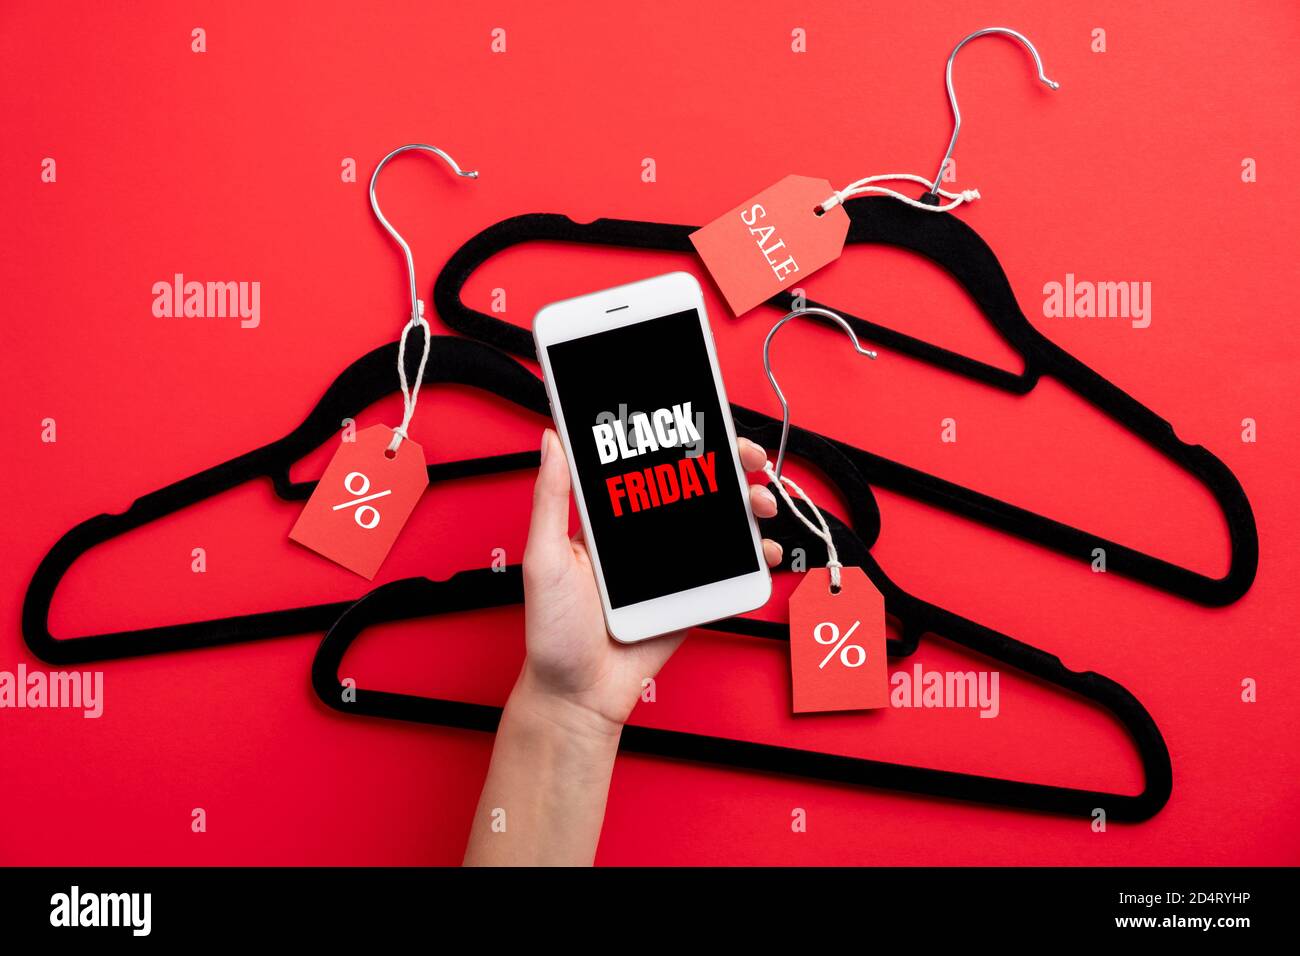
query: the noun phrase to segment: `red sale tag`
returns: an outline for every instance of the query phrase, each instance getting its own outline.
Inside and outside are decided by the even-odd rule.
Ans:
[[[394,432],[386,426],[373,426],[357,433],[354,441],[341,444],[289,535],[291,539],[370,580],[375,576],[428,483],[422,446],[404,439],[391,458],[387,450]]]
[[[869,709],[887,706],[889,700],[886,651],[884,598],[860,567],[841,568],[841,591],[832,593],[828,568],[811,568],[789,599],[789,614],[793,700],[793,710],[797,713]]]
[[[835,193],[827,180],[790,175],[692,234],[690,238],[735,315],[739,316],[840,256],[849,228],[849,219],[841,204],[819,214],[818,207]]]

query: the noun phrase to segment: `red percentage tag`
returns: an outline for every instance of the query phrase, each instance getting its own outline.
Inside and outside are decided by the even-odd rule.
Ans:
[[[871,709],[887,706],[889,698],[886,653],[884,599],[860,567],[841,568],[841,590],[832,593],[829,568],[810,568],[789,600],[793,709],[797,713]]]
[[[373,426],[357,433],[354,441],[341,444],[289,535],[291,539],[370,580],[375,576],[428,483],[422,447],[407,438],[390,457],[388,450],[394,431],[386,426]]]

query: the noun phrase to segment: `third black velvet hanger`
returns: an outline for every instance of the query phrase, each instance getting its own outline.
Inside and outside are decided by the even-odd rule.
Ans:
[[[1027,394],[1044,375],[1056,379],[1180,467],[1208,489],[1225,518],[1230,546],[1229,568],[1221,578],[1208,576],[847,444],[839,444],[873,486],[894,491],[1083,561],[1093,561],[1093,548],[1105,549],[1108,571],[1137,580],[1205,606],[1223,606],[1240,598],[1253,582],[1258,562],[1258,537],[1252,510],[1239,482],[1223,462],[1203,446],[1184,443],[1165,420],[1037,331],[1021,310],[999,261],[980,235],[952,214],[921,211],[890,197],[850,198],[844,205],[850,220],[848,244],[885,244],[916,252],[942,267],[958,281],[1000,335],[1024,359],[1024,372],[1013,373],[851,315],[843,309],[810,300],[806,304],[827,307],[845,317],[860,336],[894,351],[1013,394]],[[530,330],[464,305],[460,294],[471,273],[496,254],[526,242],[551,241],[690,253],[694,226],[605,218],[582,224],[560,214],[532,213],[506,219],[473,236],[452,255],[435,281],[434,309],[452,329],[522,357],[536,358]],[[785,292],[767,303],[784,311],[792,307],[793,297]],[[757,413],[736,407],[737,421]]]
[[[976,653],[1082,697],[1110,712],[1123,726],[1138,750],[1145,781],[1141,793],[1130,795],[1006,779],[680,731],[630,725],[624,728],[620,748],[626,752],[689,760],[730,767],[986,804],[1094,818],[1099,808],[1113,821],[1138,822],[1151,818],[1167,803],[1173,786],[1170,756],[1158,728],[1141,703],[1121,685],[1095,672],[1072,672],[1055,656],[910,595],[888,579],[861,538],[831,514],[824,512],[843,562],[861,567],[886,597],[886,611],[902,625],[903,641],[889,641],[890,658],[912,653],[922,633],[938,635]],[[500,707],[341,684],[338,671],[349,646],[369,627],[399,619],[518,604],[524,599],[520,568],[513,565],[501,573],[484,570],[463,573],[443,582],[414,577],[380,586],[351,606],[325,635],[311,667],[313,686],[323,703],[346,714],[388,718],[440,726],[494,732],[501,714]],[[791,429],[790,449],[811,457],[840,488],[855,467],[832,443],[805,431]],[[779,517],[764,522],[764,533],[790,544],[825,549],[783,509]],[[779,422],[752,429],[737,426],[753,439],[770,443],[779,435]],[[733,630],[734,619],[701,630]],[[787,547],[782,567],[788,570],[792,549]],[[783,632],[756,635],[788,638],[788,628]]]

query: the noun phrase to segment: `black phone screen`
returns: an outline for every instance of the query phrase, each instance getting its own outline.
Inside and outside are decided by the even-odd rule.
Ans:
[[[694,308],[546,347],[555,394],[560,404],[611,606],[618,608],[760,570],[706,345],[701,318]]]

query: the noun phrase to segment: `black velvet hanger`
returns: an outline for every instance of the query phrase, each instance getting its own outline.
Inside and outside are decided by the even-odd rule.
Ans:
[[[326,630],[355,599],[243,615],[57,639],[49,631],[49,612],[58,584],[76,560],[91,548],[254,479],[269,478],[278,497],[289,502],[308,499],[316,482],[291,482],[289,468],[303,456],[336,436],[343,418],[354,418],[365,408],[394,391],[398,342],[373,350],[351,365],[334,381],[304,422],[283,438],[140,497],[124,513],[96,515],[65,532],[39,564],[27,589],[22,610],[22,633],[29,648],[42,660],[52,664],[76,664],[271,638]],[[541,380],[513,359],[484,344],[454,336],[433,336],[424,382],[466,384],[497,395],[532,412],[549,417],[549,407]],[[536,450],[428,465],[431,482],[537,467]],[[845,469],[840,476],[843,490],[852,503],[858,533],[872,541],[879,528],[877,511],[856,469]],[[775,637],[785,634],[784,625],[750,619],[736,619],[718,625],[737,633]],[[755,433],[779,434],[779,423],[759,415],[745,426]],[[790,442],[795,454],[814,438],[812,433],[797,429]],[[916,635],[908,635],[910,650],[895,641],[890,652],[901,655],[915,648]],[[810,547],[816,538],[795,532],[795,544]],[[410,350],[407,359],[413,376],[418,350]]]
[[[49,631],[49,610],[58,584],[77,559],[93,547],[257,478],[269,478],[279,499],[305,502],[317,482],[291,482],[289,468],[306,454],[338,436],[343,418],[353,418],[373,403],[397,390],[397,341],[372,351],[348,367],[330,386],[303,422],[283,438],[140,497],[124,513],[93,516],[65,533],[41,561],[29,585],[23,605],[22,630],[27,645],[41,660],[54,664],[82,663],[292,635],[327,629],[355,599],[274,611],[56,640]],[[537,378],[509,357],[478,343],[451,336],[433,336],[424,382],[465,384],[492,392],[547,418],[550,406]],[[539,455],[534,450],[427,466],[431,483],[538,466]],[[407,359],[412,376],[419,354],[412,348]]]
[[[57,664],[79,663],[270,638],[330,628],[313,673],[318,692],[322,692],[322,667],[368,623],[515,603],[523,599],[518,569],[464,571],[442,582],[411,578],[381,587],[356,603],[342,602],[58,640],[48,630],[49,608],[57,585],[74,561],[92,547],[258,477],[269,477],[280,498],[299,501],[309,496],[315,483],[289,481],[290,465],[337,433],[338,423],[392,391],[397,342],[366,354],[337,378],[304,422],[284,438],[138,499],[124,514],[92,517],[65,534],[37,568],[23,606],[23,633],[29,647],[43,660]],[[907,594],[887,578],[868,553],[881,525],[873,494],[844,445],[795,426],[790,431],[789,454],[814,462],[844,496],[852,511],[855,533],[828,514],[844,562],[863,567],[885,596],[887,612],[901,623],[902,638],[888,640],[888,654],[895,659],[913,653],[923,632],[940,633],[973,650],[1078,693],[1113,712],[1134,739],[1143,762],[1146,785],[1140,796],[1105,794],[915,768],[696,735],[631,728],[624,746],[646,752],[1014,806],[1074,813],[1105,807],[1113,819],[1145,820],[1167,802],[1172,775],[1166,746],[1149,714],[1127,690],[1098,674],[1070,672],[1054,657]],[[542,415],[548,411],[541,380],[508,356],[473,340],[436,336],[432,342],[425,382],[454,382],[482,388]],[[495,710],[457,702],[411,703],[366,691],[358,693],[359,707],[376,714],[422,720],[444,715],[450,725],[490,728],[484,721]],[[537,452],[523,452],[428,466],[432,481],[536,466]],[[764,526],[786,544],[786,561],[798,547],[815,556],[822,544],[785,513]],[[735,617],[709,626],[713,630],[788,641],[788,625]],[[737,432],[770,447],[780,436],[778,420],[738,409]]]
[[[1076,694],[1103,707],[1119,720],[1136,745],[1143,767],[1144,787],[1140,794],[1128,795],[1011,780],[691,733],[631,725],[624,728],[620,747],[624,751],[1001,806],[1090,817],[1101,807],[1112,821],[1139,822],[1150,818],[1166,805],[1173,785],[1169,753],[1155,722],[1137,699],[1121,685],[1097,673],[1070,671],[1054,656],[902,592],[882,571],[863,542],[832,514],[824,512],[844,564],[861,567],[886,596],[887,611],[900,619],[905,634],[935,633],[988,658]],[[346,651],[367,627],[399,619],[522,603],[522,575],[517,565],[500,572],[485,570],[463,572],[444,582],[415,577],[383,585],[354,603],[325,635],[312,664],[312,684],[323,703],[342,712],[494,733],[503,709],[495,706],[357,687],[344,688],[337,674]],[[784,508],[778,518],[764,522],[764,534],[788,542],[803,530]],[[818,457],[827,462],[840,454],[830,443],[822,441]],[[702,630],[730,630],[725,621]],[[896,657],[897,645],[891,641],[889,656]]]
[[[1024,373],[1009,372],[829,307],[846,318],[858,334],[892,350],[1014,394],[1028,394],[1043,376],[1055,378],[1200,481],[1211,492],[1226,521],[1230,545],[1229,569],[1221,578],[1207,576],[847,444],[839,444],[873,486],[894,491],[1087,562],[1093,561],[1093,548],[1104,548],[1109,572],[1126,576],[1207,606],[1223,606],[1240,598],[1252,585],[1258,564],[1258,537],[1252,510],[1240,484],[1225,464],[1204,447],[1181,442],[1169,423],[1038,332],[1021,311],[1003,269],[990,248],[976,232],[952,214],[922,211],[887,196],[852,199],[843,204],[850,218],[848,244],[882,243],[916,252],[948,271],[963,287],[1003,339],[1024,358]],[[517,355],[536,358],[531,331],[470,308],[461,301],[461,290],[472,272],[497,253],[528,241],[553,241],[694,253],[688,236],[697,227],[630,220],[602,219],[580,224],[563,215],[537,213],[508,218],[475,235],[451,256],[436,280],[433,300],[436,311],[452,329]],[[767,303],[788,311],[794,298],[785,292]],[[758,414],[736,407],[737,421]]]

